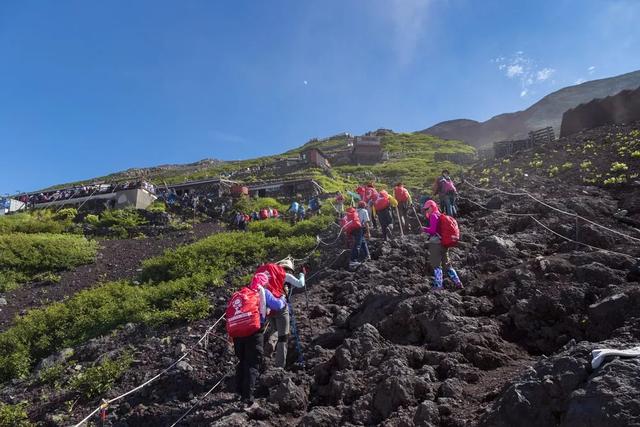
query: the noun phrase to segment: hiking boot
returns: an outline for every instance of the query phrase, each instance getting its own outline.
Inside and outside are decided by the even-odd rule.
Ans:
[[[443,288],[443,274],[442,269],[439,267],[434,269],[434,275],[433,286],[439,288]]]
[[[463,288],[463,286],[459,277],[454,269],[450,267],[450,268],[447,269],[447,273],[449,277],[457,288]]]
[[[356,261],[351,261],[349,264],[349,269],[352,270],[353,270],[359,267],[361,263]]]
[[[246,412],[252,412],[259,408],[259,406],[258,402],[254,401],[245,401],[245,404],[243,410]]]

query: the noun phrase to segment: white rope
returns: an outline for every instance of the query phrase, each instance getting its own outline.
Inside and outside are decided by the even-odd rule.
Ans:
[[[217,383],[206,392],[203,396],[196,400],[196,402],[179,418],[169,427],[174,427],[192,411],[197,405],[216,389],[223,381],[226,378],[230,375],[231,371],[229,372],[228,372],[223,376],[221,378]]]
[[[468,201],[469,202],[485,210],[496,213],[500,213],[504,215],[513,216],[532,216],[535,214],[525,213],[515,213],[505,212],[499,209],[491,209],[486,207],[467,198],[459,196],[459,199]]]
[[[461,198],[462,199],[466,200],[469,202],[480,207],[481,208],[494,213],[501,214],[507,216],[512,216],[529,217],[546,230],[563,239],[570,242],[588,247],[594,250],[609,252],[614,254],[621,255],[628,257],[632,257],[634,256],[625,253],[614,251],[598,247],[585,243],[571,239],[559,233],[558,233],[546,226],[537,219],[535,218],[534,214],[526,213],[525,214],[505,212],[501,210],[497,210],[487,208],[467,198]]]
[[[599,251],[609,252],[610,253],[627,257],[632,257],[634,256],[624,253],[610,250],[590,245],[586,243],[580,242],[569,238],[561,234],[556,232],[548,227],[542,223],[537,219],[531,215],[531,219],[535,221],[539,225],[548,231],[561,238],[567,241],[577,244]]]
[[[504,194],[516,196],[526,196],[530,198],[540,204],[553,210],[566,215],[576,218],[578,218],[593,225],[626,238],[629,239],[640,242],[640,239],[618,231],[602,225],[587,218],[581,216],[577,214],[568,212],[543,202],[527,192],[517,193],[512,193],[506,192],[498,188],[487,189],[478,187],[466,180],[465,183],[469,184],[472,188],[483,191],[491,192],[492,191],[496,191]]]
[[[105,406],[117,401],[141,389],[148,385],[169,371],[192,352],[196,347],[202,343],[209,334],[225,316],[224,313],[213,325],[209,327],[196,344],[189,349],[178,359],[169,366],[152,378],[136,387],[114,398],[107,400],[81,421],[73,427],[79,427],[88,420],[96,413]]]

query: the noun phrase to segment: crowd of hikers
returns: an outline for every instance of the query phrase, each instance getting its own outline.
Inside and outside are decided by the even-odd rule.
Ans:
[[[432,288],[437,291],[444,289],[445,273],[456,288],[463,288],[462,282],[449,260],[449,250],[457,244],[460,236],[457,223],[456,187],[447,170],[434,181],[432,196],[421,196],[417,208],[409,192],[400,181],[394,186],[392,194],[383,189],[377,190],[374,182],[357,187],[354,192],[336,193],[332,204],[340,221],[341,231],[351,249],[349,268],[356,268],[371,258],[367,241],[371,236],[372,229],[378,229],[382,239],[389,239],[396,223],[400,233],[418,231],[428,235],[428,260],[433,271]],[[292,259],[288,258],[280,261],[261,265],[255,272],[249,285],[235,292],[229,300],[226,311],[226,328],[239,362],[236,367],[235,390],[249,412],[258,407],[254,400],[254,392],[265,353],[275,352],[275,367],[285,368],[289,335],[293,333],[298,348],[299,344],[293,311],[289,301],[294,288],[302,289],[306,286],[304,271],[294,276],[295,266]],[[298,200],[294,200],[287,212],[294,222],[304,219],[308,211],[318,211],[322,205],[315,195],[309,202],[308,210]],[[236,212],[234,222],[272,218],[278,218],[278,211],[266,207],[253,219],[240,212]]]
[[[154,185],[146,181],[128,181],[119,183],[82,185],[61,189],[49,191],[30,194],[23,194],[17,197],[18,200],[24,203],[29,207],[39,204],[45,203],[49,203],[77,198],[92,196],[96,195],[112,193],[116,191],[121,191],[133,189],[143,189],[155,194],[155,189]]]
[[[291,203],[290,207],[283,213],[279,212],[278,209],[269,206],[264,207],[257,211],[245,212],[236,210],[233,214],[231,220],[232,227],[241,231],[246,231],[248,224],[253,221],[257,221],[269,219],[275,219],[290,220],[292,224],[296,223],[317,214],[321,210],[322,204],[317,194],[313,196],[309,199],[307,207],[300,200],[303,198],[298,194]]]

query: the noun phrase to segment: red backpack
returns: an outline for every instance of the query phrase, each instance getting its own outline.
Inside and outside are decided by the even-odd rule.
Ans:
[[[259,215],[261,219],[267,219],[269,217],[267,209],[262,209],[261,211],[260,209]]]
[[[226,311],[226,329],[230,338],[239,338],[251,336],[257,332],[261,327],[260,314],[260,289],[253,290],[248,287],[244,287],[234,293],[228,303]]]
[[[254,275],[252,282],[255,280],[257,275],[265,275],[267,283],[263,286],[270,291],[275,298],[280,298],[284,293],[284,283],[286,275],[286,272],[283,267],[273,263],[269,263],[259,266]]]
[[[449,193],[457,193],[457,190],[453,181],[454,180],[442,178],[440,180],[440,194],[445,195]]]
[[[348,234],[350,234],[362,227],[361,221],[357,211],[353,208],[349,208],[346,213],[345,219],[346,217],[345,232]]]
[[[460,238],[460,234],[458,225],[457,221],[452,217],[444,214],[440,214],[438,222],[438,233],[440,236],[442,246],[447,248],[456,246]]]
[[[380,194],[376,200],[375,199],[374,205],[377,212],[380,212],[384,210],[389,207],[390,203],[389,196],[385,197],[381,195]]]
[[[394,195],[398,202],[405,202],[409,200],[409,193],[407,189],[403,187],[395,187],[394,190]]]

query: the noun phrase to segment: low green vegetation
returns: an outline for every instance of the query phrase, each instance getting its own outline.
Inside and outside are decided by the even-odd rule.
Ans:
[[[85,217],[85,222],[98,229],[107,229],[110,235],[121,238],[131,237],[131,233],[138,227],[148,222],[140,212],[139,210],[133,209],[110,209],[102,212],[98,215],[90,214]]]
[[[315,237],[305,235],[279,238],[266,236],[260,232],[239,233],[231,232],[216,234],[193,244],[167,251],[164,255],[145,261],[140,279],[144,284],[138,285],[126,282],[110,282],[94,288],[81,291],[67,300],[29,311],[26,315],[16,320],[13,326],[0,334],[0,382],[26,375],[37,361],[64,347],[72,347],[94,337],[102,335],[128,322],[154,324],[199,319],[207,316],[210,309],[209,302],[204,293],[207,287],[224,285],[227,274],[243,268],[247,270],[266,260],[282,258],[287,255],[302,256],[315,246]]]
[[[301,254],[311,249],[315,243],[315,236],[294,236],[286,238],[266,237],[263,232],[249,233],[231,232],[216,234],[193,244],[165,252],[162,256],[150,259],[144,262],[141,277],[142,282],[158,282],[187,277],[205,277],[212,283],[218,285],[223,283],[225,273],[231,269],[241,266],[254,265],[259,261],[271,258],[282,258],[289,254]]]
[[[30,422],[26,411],[27,403],[22,403],[13,405],[2,403],[0,401],[0,427],[31,427],[36,425]]]
[[[54,233],[79,232],[80,230],[74,226],[73,221],[77,214],[77,210],[73,208],[67,208],[56,211],[45,209],[0,216],[0,235],[11,233]]]
[[[50,234],[40,233],[36,234],[16,233],[11,233],[0,236],[0,290],[13,286],[18,283],[34,280],[42,280],[57,281],[55,272],[66,270],[80,265],[90,263],[94,260],[97,249],[96,242],[88,240],[82,236],[66,234]]]
[[[91,399],[99,396],[110,390],[118,379],[122,376],[131,365],[133,358],[129,352],[114,360],[108,358],[94,366],[78,373],[69,381],[69,388],[77,392],[86,399]]]
[[[325,215],[311,217],[309,220],[300,221],[294,225],[284,221],[276,219],[271,219],[259,221],[254,221],[249,223],[249,231],[256,232],[261,232],[268,237],[275,237],[284,238],[288,236],[305,236],[303,235],[313,236],[318,234],[327,228],[333,220],[333,217]]]
[[[364,182],[374,179],[390,187],[398,181],[403,181],[406,187],[416,191],[423,191],[430,188],[433,181],[444,168],[448,169],[455,175],[464,168],[449,161],[435,161],[436,152],[445,155],[466,154],[471,155],[475,152],[474,148],[462,142],[453,140],[443,140],[434,136],[417,133],[396,133],[382,136],[382,149],[389,154],[389,160],[373,165],[348,165],[335,167],[334,170],[351,177],[352,181]]]

